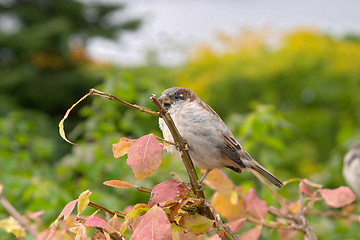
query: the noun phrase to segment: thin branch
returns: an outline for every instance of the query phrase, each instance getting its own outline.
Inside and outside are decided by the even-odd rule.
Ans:
[[[153,189],[145,188],[147,187],[136,186],[136,188],[138,191],[146,193],[151,194],[152,190]]]
[[[139,111],[151,116],[155,116],[159,117],[159,113],[153,111],[145,107],[144,107],[134,104],[129,103],[120,99],[115,96],[99,91],[95,89],[90,89],[89,93],[87,94],[92,95],[90,94],[95,95],[107,98],[108,99],[113,101],[114,100],[122,104],[134,109],[139,110]]]
[[[131,104],[116,97],[110,94],[104,93],[95,89],[90,89],[90,91],[86,94],[69,108],[66,112],[64,116],[59,123],[59,133],[62,138],[66,141],[71,144],[76,145],[76,144],[67,139],[64,128],[64,122],[68,117],[73,108],[75,107],[81,102],[89,96],[91,95],[95,95],[99,96],[112,100],[116,101],[131,108],[136,109],[148,115],[155,116],[159,117],[159,113],[152,111],[149,109],[135,104]]]
[[[16,210],[10,202],[3,196],[1,192],[0,193],[0,203],[4,208],[20,225],[24,227],[29,234],[35,238],[37,237],[38,233],[31,225],[31,223]]]
[[[194,192],[198,199],[199,198],[206,199],[203,190],[202,192],[202,187],[199,183],[197,174],[194,166],[188,151],[187,144],[178,131],[170,115],[163,106],[162,106],[153,93],[150,98],[158,109],[159,111],[159,117],[163,119],[168,127],[172,135],[174,140],[178,145],[181,152],[181,157],[188,173],[193,192]],[[211,212],[209,207],[204,207],[204,214],[211,219],[215,219]]]
[[[177,144],[166,140],[157,136],[155,136],[157,140],[167,143],[170,145],[178,146],[177,145]]]
[[[127,214],[121,213],[123,212],[113,211],[106,208],[91,202],[89,202],[88,206],[92,207],[96,209],[104,211],[113,216],[114,216],[116,213],[117,217],[124,219],[126,215]]]

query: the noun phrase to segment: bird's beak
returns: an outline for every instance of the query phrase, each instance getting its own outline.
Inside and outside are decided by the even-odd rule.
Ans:
[[[158,100],[160,103],[165,104],[170,104],[171,103],[171,99],[168,97],[164,95],[163,95],[159,97]]]

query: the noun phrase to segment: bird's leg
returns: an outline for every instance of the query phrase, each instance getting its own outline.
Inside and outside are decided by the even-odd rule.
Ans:
[[[212,169],[207,169],[205,173],[202,177],[198,182],[201,186],[202,184],[202,183],[206,177],[210,172]]]
[[[197,190],[201,191],[204,190],[204,185],[203,187],[202,183],[206,177],[210,172],[212,169],[207,169],[206,171],[200,180],[198,180],[198,183],[200,187],[201,188]]]

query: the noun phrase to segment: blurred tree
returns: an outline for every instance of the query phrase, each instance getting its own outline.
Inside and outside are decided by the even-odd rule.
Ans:
[[[108,5],[102,3],[66,0],[6,0],[0,2],[0,167],[1,171],[0,180],[4,186],[4,194],[22,214],[25,210],[36,211],[42,209],[47,211],[45,219],[53,219],[54,215],[58,214],[56,209],[73,197],[70,186],[76,185],[76,170],[64,184],[57,184],[60,179],[56,177],[54,165],[65,153],[69,152],[70,146],[59,138],[57,127],[58,121],[68,107],[92,87],[101,82],[96,72],[110,66],[91,60],[86,54],[86,48],[89,41],[94,37],[102,37],[113,40],[124,33],[137,30],[141,23],[139,19],[122,18],[119,22],[115,19],[115,15],[121,15],[125,7],[123,3]],[[0,207],[0,219],[7,215]]]
[[[0,2],[0,73],[1,77],[0,86],[1,105],[12,104],[17,104],[23,107],[46,111],[51,114],[61,113],[82,93],[98,82],[95,76],[89,76],[83,69],[86,65],[91,64],[91,60],[86,56],[85,49],[87,43],[91,37],[102,37],[113,39],[124,32],[136,30],[140,24],[140,19],[126,19],[119,22],[114,21],[113,15],[124,9],[124,4],[108,5],[102,5],[94,3],[85,4],[77,1],[69,0],[10,0]]]

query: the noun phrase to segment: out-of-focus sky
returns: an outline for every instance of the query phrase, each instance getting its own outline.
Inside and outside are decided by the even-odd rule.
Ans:
[[[270,28],[275,34],[301,27],[312,27],[334,35],[355,34],[360,34],[360,0],[303,0],[299,1],[291,0],[126,0],[111,0],[111,2],[122,2],[127,4],[126,10],[120,15],[115,15],[113,19],[120,20],[129,16],[141,17],[143,21],[142,28],[136,32],[124,35],[118,42],[111,42],[100,39],[93,39],[89,45],[89,55],[97,59],[127,65],[131,65],[144,63],[146,58],[146,52],[151,49],[155,49],[159,52],[160,62],[167,64],[177,64],[183,61],[189,49],[188,47],[198,43],[215,43],[215,33],[220,31],[230,34],[240,33],[244,29],[255,29]]]

